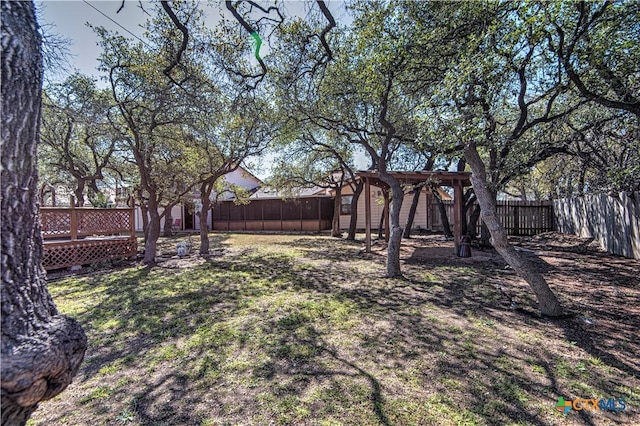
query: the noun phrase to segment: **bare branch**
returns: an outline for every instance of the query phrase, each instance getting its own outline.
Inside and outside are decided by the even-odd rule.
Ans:
[[[317,0],[317,4],[325,17],[329,23],[321,32],[319,37],[322,45],[325,50],[326,54],[326,59],[325,63],[330,61],[334,57],[326,39],[326,37],[330,30],[336,26],[336,22],[334,18],[323,0]]]
[[[180,62],[185,51],[186,51],[189,38],[188,28],[183,24],[180,21],[171,8],[167,0],[163,0],[160,2],[164,10],[176,27],[180,30],[182,34],[182,38],[181,45],[176,55],[169,65],[162,72],[173,81],[171,76],[171,72]]]

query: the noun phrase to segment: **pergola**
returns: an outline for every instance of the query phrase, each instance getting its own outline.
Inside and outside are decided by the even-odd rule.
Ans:
[[[417,171],[415,172],[408,172],[396,171],[387,173],[402,184],[415,185],[427,181],[437,182],[438,186],[449,186],[454,188],[454,248],[456,256],[459,252],[459,246],[462,235],[462,229],[461,222],[463,218],[463,193],[464,187],[471,186],[470,176],[470,172]],[[389,189],[389,186],[380,179],[380,174],[376,171],[360,171],[355,174],[363,180],[365,187],[365,219],[366,241],[366,251],[371,253],[371,185],[381,188]],[[388,215],[389,210],[387,205],[386,214]],[[388,218],[385,221],[388,227]]]

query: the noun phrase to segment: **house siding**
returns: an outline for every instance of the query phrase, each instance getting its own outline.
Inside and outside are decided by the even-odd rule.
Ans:
[[[429,230],[431,231],[442,230],[442,226],[437,208],[433,200],[433,196],[426,191],[422,191],[414,219],[412,229],[417,230]],[[384,206],[384,203],[381,189],[371,186],[371,211],[372,229],[378,229]],[[358,201],[358,215],[356,229],[365,229],[365,193],[363,189]],[[413,194],[410,193],[405,195],[400,214],[400,223],[402,227],[407,223],[410,207],[412,203]],[[348,229],[350,221],[350,214],[340,214],[340,228],[344,230]],[[346,196],[353,194],[351,187],[344,187],[341,195]],[[449,196],[445,192],[443,195]]]

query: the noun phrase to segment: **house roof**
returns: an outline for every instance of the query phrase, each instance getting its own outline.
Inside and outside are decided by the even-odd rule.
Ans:
[[[415,184],[429,180],[436,180],[442,186],[454,186],[461,183],[464,186],[471,186],[471,172],[456,172],[434,171],[389,171],[390,175],[401,182],[408,184]],[[368,178],[374,186],[388,186],[380,180],[380,174],[376,171],[359,171],[355,174],[361,178]]]
[[[261,179],[257,177],[252,173],[245,168],[241,166],[239,166],[237,170],[246,175],[256,180],[256,182],[258,182],[261,187],[262,185],[263,187],[264,183]]]
[[[324,197],[331,197],[327,189],[319,187],[305,188],[301,188],[295,189],[290,192],[285,192],[269,186],[262,187],[248,198],[252,200],[263,199],[276,199],[299,198]]]

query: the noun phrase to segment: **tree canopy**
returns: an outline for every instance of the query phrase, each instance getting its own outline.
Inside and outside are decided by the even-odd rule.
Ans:
[[[486,224],[500,192],[529,198],[573,195],[593,191],[634,191],[640,187],[640,167],[638,163],[639,33],[639,6],[633,2],[523,2],[463,3],[360,0],[347,4],[347,19],[337,19],[325,1],[308,2],[305,16],[290,13],[281,1],[271,5],[250,1],[224,2],[225,16],[215,28],[206,28],[198,2],[160,2],[152,11],[144,41],[135,42],[96,28],[102,39],[101,69],[109,77],[111,96],[106,109],[119,112],[117,120],[107,115],[112,128],[90,143],[105,148],[114,140],[117,157],[136,164],[138,197],[144,201],[153,242],[159,219],[156,208],[170,206],[198,185],[202,195],[213,191],[217,179],[252,155],[261,155],[272,141],[276,159],[272,167],[273,181],[292,186],[307,182],[338,187],[347,181],[355,183],[356,158],[364,153],[367,163],[390,188],[392,237],[389,243],[387,276],[401,276],[398,250],[402,233],[398,215],[407,189],[387,173],[392,170],[443,166],[455,159],[472,170],[477,183],[466,201],[480,200]],[[67,162],[64,170],[94,187],[98,168]],[[56,111],[68,110],[65,123],[87,112],[65,108],[58,90]],[[497,222],[492,233],[495,244],[510,249]],[[100,158],[108,151],[83,150],[72,158]],[[106,102],[103,93],[92,89],[92,103]],[[60,126],[51,126],[51,133],[65,133]],[[77,131],[93,131],[93,125]],[[518,271],[525,276],[526,264]]]

